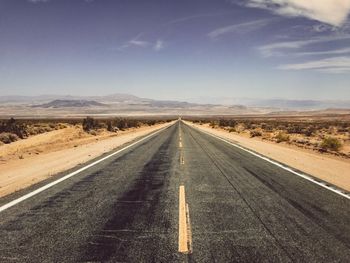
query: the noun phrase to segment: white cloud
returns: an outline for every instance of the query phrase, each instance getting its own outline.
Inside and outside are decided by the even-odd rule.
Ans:
[[[334,57],[318,60],[314,60],[301,63],[293,64],[287,64],[279,66],[279,69],[286,70],[314,70],[323,72],[328,73],[349,73],[350,71],[350,57],[348,56],[343,56],[341,57]]]
[[[129,45],[134,46],[141,47],[145,47],[149,46],[150,43],[146,41],[144,41],[133,39],[135,40],[130,40],[128,43]]]
[[[216,29],[208,33],[208,37],[212,38],[210,39],[215,39],[222,35],[230,33],[239,32],[239,33],[253,31],[267,25],[270,21],[271,20],[265,19],[260,19],[262,20],[258,20],[237,24],[235,24],[219,28]]]
[[[121,46],[117,48],[117,50],[122,51],[129,48],[143,48],[148,49],[152,48],[155,51],[159,51],[163,49],[164,49],[164,41],[163,41],[159,39],[158,40],[154,42],[150,41],[140,40],[140,39],[143,35],[143,33],[138,34],[138,35]]]
[[[293,41],[279,42],[266,45],[259,47],[258,48],[258,49],[263,57],[281,56],[286,54],[285,52],[287,51],[294,50],[313,44],[329,42],[333,41],[350,39],[350,35],[349,34],[346,34],[342,35],[333,35],[318,37],[311,38],[306,40],[299,40]]]
[[[163,49],[164,49],[164,42],[161,40],[157,40],[155,44],[154,43],[154,47],[153,47],[155,51],[159,51]]]
[[[299,52],[292,55],[299,56],[306,56],[323,55],[333,55],[346,54],[350,53],[350,48],[342,48],[341,49],[327,50],[323,51],[319,51],[303,52]]]
[[[245,0],[244,2],[246,6],[250,7],[267,9],[272,11],[277,14],[284,16],[290,16],[292,17],[301,16],[305,17],[335,26],[340,26],[346,21],[348,16],[350,12],[350,0]]]

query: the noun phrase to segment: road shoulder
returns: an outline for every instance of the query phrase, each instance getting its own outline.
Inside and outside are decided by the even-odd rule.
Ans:
[[[298,149],[284,147],[284,146],[268,142],[255,140],[253,139],[244,137],[221,130],[218,130],[188,122],[185,123],[189,125],[231,141],[239,145],[263,155],[276,161],[287,165],[298,170],[336,186],[345,190],[350,191],[350,178],[349,174],[350,168],[350,162],[345,160],[337,159],[331,157],[316,153],[303,151]]]
[[[114,149],[130,142],[136,139],[147,135],[170,124],[168,123],[132,130],[128,133],[122,134],[121,135],[92,142],[76,147],[71,147],[51,152],[45,154],[35,155],[29,158],[12,160],[0,164],[1,175],[0,176],[0,197],[5,196],[38,183],[57,174],[64,172],[77,166],[90,161]]]

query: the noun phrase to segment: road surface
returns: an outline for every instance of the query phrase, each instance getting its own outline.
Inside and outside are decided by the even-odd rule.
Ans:
[[[179,121],[170,127],[114,155],[71,177],[0,212],[0,262],[6,262],[350,262],[350,200],[295,175],[277,166],[186,125]],[[53,181],[64,174],[0,200],[0,207]]]

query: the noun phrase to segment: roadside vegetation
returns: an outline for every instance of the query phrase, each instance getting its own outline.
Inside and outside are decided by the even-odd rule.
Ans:
[[[253,117],[223,118],[209,117],[207,118],[187,118],[188,120],[201,125],[207,125],[213,128],[218,128],[223,129],[229,132],[251,137],[259,138],[265,140],[277,143],[293,145],[303,148],[332,154],[350,158],[350,118],[335,118],[327,117],[326,119],[316,118],[290,118],[292,119],[273,117]]]
[[[0,144],[8,144],[18,140],[25,139],[31,136],[65,128],[70,127],[81,127],[82,131],[89,134],[94,135],[104,132],[111,132],[116,133],[132,128],[137,128],[143,126],[151,126],[157,124],[171,121],[171,118],[148,118],[150,119],[142,118],[137,119],[135,118],[108,118],[100,119],[89,117],[82,119],[16,119],[12,118],[8,119],[0,120]]]

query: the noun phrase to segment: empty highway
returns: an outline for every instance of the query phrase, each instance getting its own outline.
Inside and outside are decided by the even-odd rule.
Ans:
[[[67,178],[66,173],[1,199],[0,226],[0,262],[350,262],[350,200],[253,155],[178,121],[173,125],[128,147]],[[59,178],[65,179],[32,195],[35,190],[53,182]],[[15,200],[21,200],[13,205],[5,206]]]

